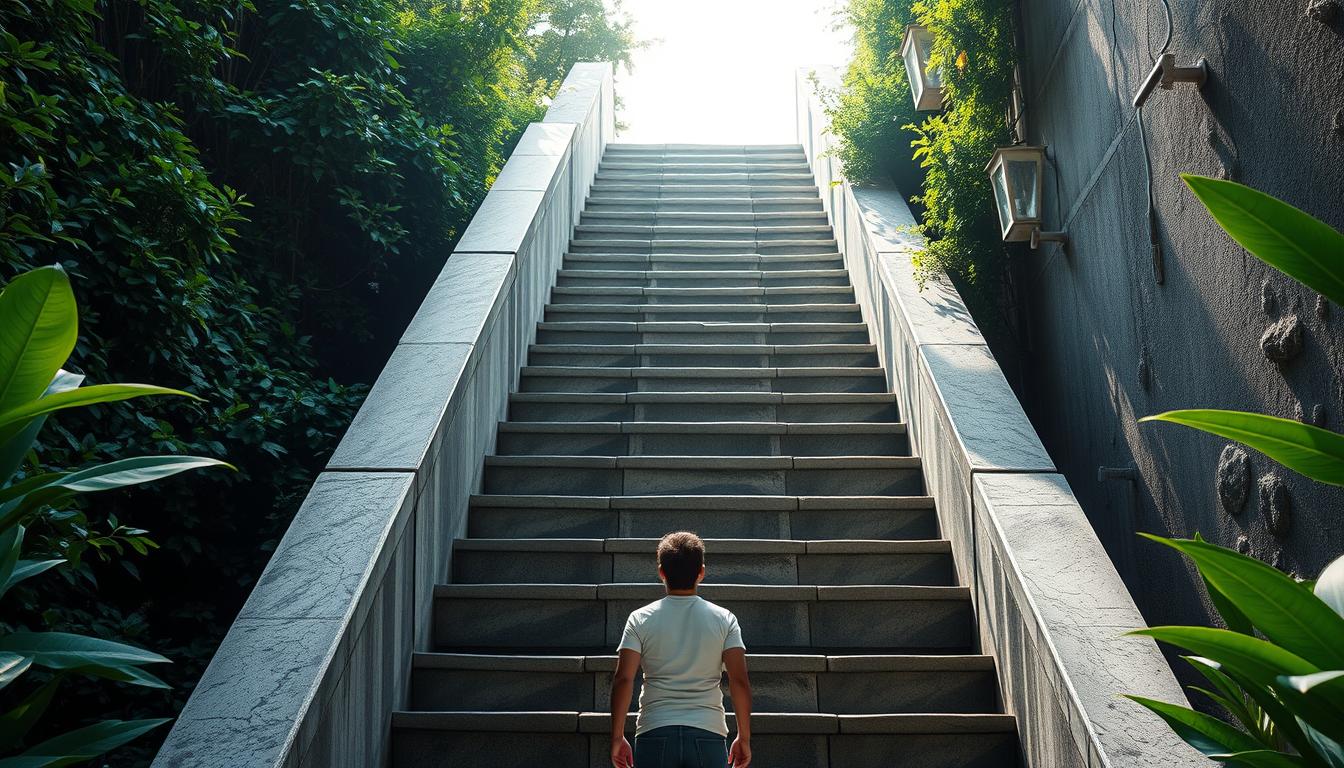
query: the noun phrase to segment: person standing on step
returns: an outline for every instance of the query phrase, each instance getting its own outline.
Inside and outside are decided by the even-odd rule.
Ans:
[[[619,646],[619,657],[611,691],[611,758],[614,768],[746,768],[751,760],[750,735],[751,691],[747,670],[745,648],[736,617],[729,611],[698,596],[696,590],[705,575],[705,543],[692,532],[674,532],[662,537],[657,548],[658,574],[666,589],[666,597],[630,613]],[[637,670],[642,666],[644,673],[633,753],[623,733]],[[727,746],[728,731],[720,682],[726,668],[738,733],[729,750]]]

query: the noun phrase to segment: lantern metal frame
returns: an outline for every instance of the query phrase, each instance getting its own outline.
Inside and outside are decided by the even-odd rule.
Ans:
[[[932,38],[927,29],[919,25],[911,24],[906,27],[901,49],[901,56],[905,66],[916,111],[940,111],[943,107],[943,93],[941,74],[936,70],[931,71],[928,65],[928,54],[932,45]]]
[[[1048,231],[1043,229],[1043,218],[1045,146],[1018,144],[996,149],[986,168],[995,198],[996,211],[999,218],[1001,238],[1006,242],[1029,242],[1034,250],[1044,242],[1055,242],[1066,246],[1068,237],[1065,231]],[[1031,179],[1023,179],[1019,174],[1009,173],[1009,163],[1028,163],[1032,169]],[[1032,200],[1034,210],[1022,210],[1022,200]],[[1019,190],[1019,185],[1025,182],[1033,188]]]

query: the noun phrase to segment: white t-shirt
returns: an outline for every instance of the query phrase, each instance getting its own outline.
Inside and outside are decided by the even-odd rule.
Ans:
[[[630,613],[618,648],[638,651],[642,656],[643,680],[636,730],[637,736],[656,728],[674,725],[690,726],[727,736],[728,732],[720,685],[723,668],[722,655],[727,648],[745,648],[737,620],[731,612],[694,595],[685,596],[670,595]]]

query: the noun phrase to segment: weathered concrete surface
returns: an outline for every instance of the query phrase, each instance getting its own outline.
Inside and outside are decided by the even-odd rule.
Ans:
[[[1144,626],[1143,618],[1037,435],[952,285],[933,281],[922,290],[914,281],[910,255],[921,243],[905,228],[913,219],[897,190],[852,188],[828,150],[830,138],[810,83],[799,73],[799,136],[814,164],[818,187],[832,191],[823,199],[855,285],[855,294],[907,420],[912,448],[923,457],[930,492],[936,497],[943,536],[951,540],[961,579],[972,588],[983,650],[995,655],[1006,711],[1017,716],[1024,758],[1032,768],[1208,764],[1155,717],[1117,697],[1126,691],[1184,703],[1185,697],[1153,641],[1133,638],[1117,639],[1124,631]]]
[[[297,516],[155,760],[155,768],[367,768],[388,762],[391,712],[406,705],[412,652],[428,648],[432,588],[450,574],[451,541],[465,532],[468,499],[481,488],[481,455],[488,453],[572,229],[607,140],[614,131],[609,64],[577,65],[545,123],[531,126],[443,270]]]
[[[1188,85],[1154,92],[1143,109],[1166,272],[1166,284],[1156,285],[1150,266],[1143,161],[1131,100],[1167,30],[1160,5],[1132,0],[1022,0],[1024,70],[1028,106],[1026,139],[1048,145],[1059,173],[1059,189],[1047,181],[1044,211],[1070,231],[1069,252],[1023,252],[1021,278],[1032,352],[1020,392],[1024,405],[1149,621],[1158,624],[1206,623],[1213,615],[1196,576],[1177,554],[1134,539],[1134,529],[1187,537],[1196,532],[1229,548],[1244,538],[1251,554],[1307,578],[1344,550],[1344,490],[1311,482],[1250,451],[1251,496],[1260,478],[1278,473],[1297,513],[1279,534],[1249,500],[1239,514],[1227,511],[1220,494],[1219,460],[1228,441],[1177,426],[1135,423],[1142,416],[1182,407],[1213,407],[1264,412],[1344,430],[1344,309],[1319,304],[1317,295],[1252,257],[1225,236],[1177,176],[1182,172],[1227,177],[1284,199],[1344,230],[1344,133],[1332,127],[1344,103],[1344,25],[1311,19],[1308,0],[1224,0],[1174,4],[1172,50],[1180,64],[1207,57],[1210,79],[1201,92]],[[1260,348],[1265,331],[1293,315],[1300,321],[1301,353],[1278,365]],[[1138,467],[1139,483],[1097,479],[1098,466]]]

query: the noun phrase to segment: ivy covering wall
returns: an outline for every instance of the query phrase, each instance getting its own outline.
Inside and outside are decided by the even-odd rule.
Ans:
[[[25,472],[82,465],[114,453],[191,453],[226,458],[242,470],[161,484],[152,492],[98,499],[78,537],[33,528],[26,547],[76,564],[65,584],[14,595],[25,607],[3,622],[38,629],[69,629],[136,642],[173,658],[171,693],[91,686],[62,717],[168,715],[184,700],[397,337],[526,123],[537,118],[574,60],[625,59],[635,43],[628,23],[588,0],[8,0],[0,5],[0,283],[32,267],[60,262],[71,275],[83,314],[73,363],[92,381],[150,381],[191,390],[205,402],[162,402],[139,411],[110,403],[52,419]],[[116,766],[142,763],[153,743],[115,761]]]

